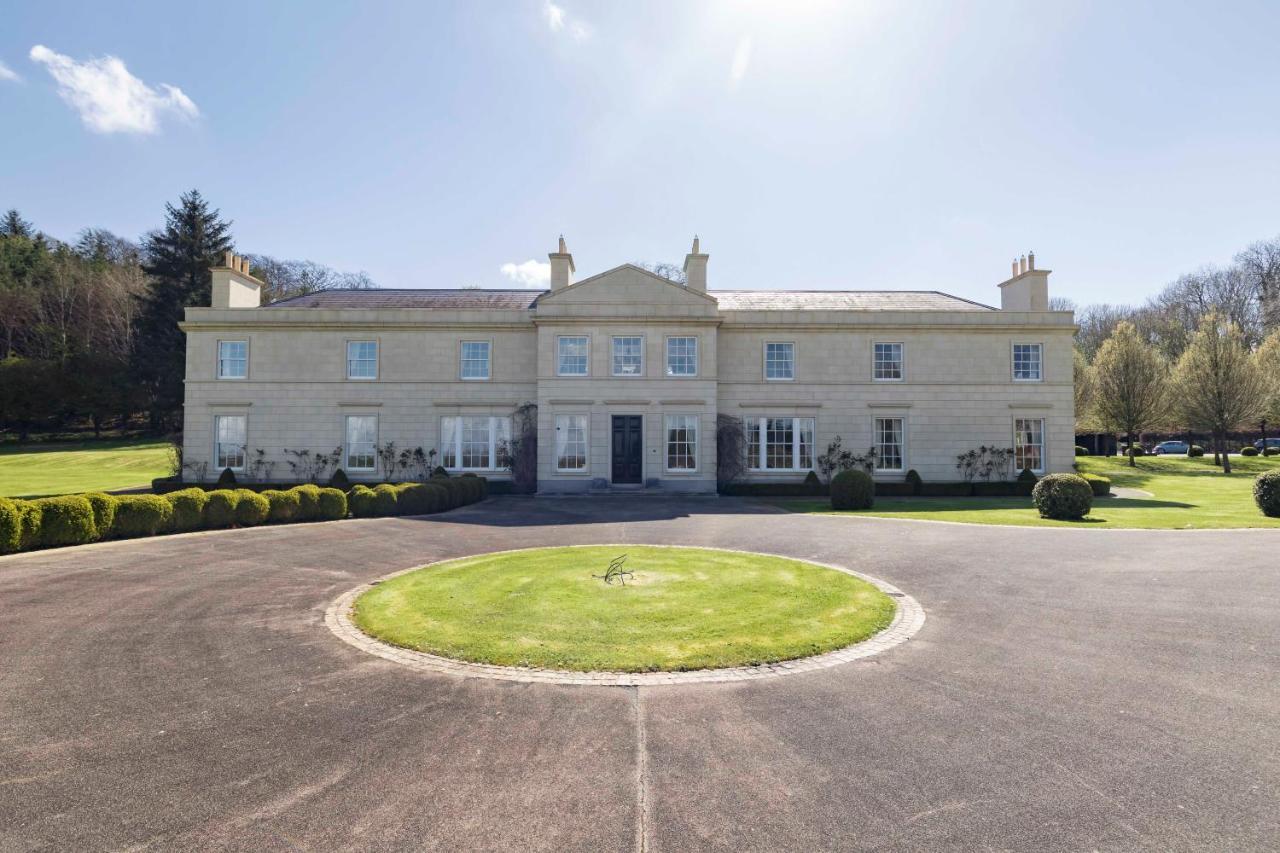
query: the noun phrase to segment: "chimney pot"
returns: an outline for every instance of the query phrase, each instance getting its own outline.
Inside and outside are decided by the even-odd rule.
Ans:
[[[1035,256],[1033,251],[1028,253],[1028,270],[1035,270]]]

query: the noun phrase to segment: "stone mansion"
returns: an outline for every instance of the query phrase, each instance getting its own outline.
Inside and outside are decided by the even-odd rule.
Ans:
[[[1048,270],[1036,269],[1034,255],[1014,262],[1012,277],[1000,284],[1000,309],[934,291],[708,290],[707,256],[695,238],[682,285],[628,263],[579,281],[563,239],[550,257],[550,290],[434,289],[327,291],[260,305],[260,285],[244,260],[231,255],[212,274],[212,307],[187,309],[182,327],[187,336],[184,459],[209,480],[228,467],[244,475],[255,459],[272,460],[275,480],[288,478],[287,451],[340,452],[340,465],[352,481],[384,479],[378,448],[435,450],[434,464],[502,480],[501,457],[517,406],[536,403],[538,491],[546,493],[636,489],[715,492],[717,417],[729,415],[744,425],[745,480],[793,482],[803,479],[836,435],[858,454],[876,448],[876,478],[900,480],[913,468],[927,481],[957,481],[956,456],[981,445],[1015,447],[1017,469],[1069,471],[1074,460],[1073,313],[1048,310]]]

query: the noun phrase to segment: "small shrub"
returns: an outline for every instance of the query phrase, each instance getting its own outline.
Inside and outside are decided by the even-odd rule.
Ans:
[[[910,469],[905,476],[905,482],[911,486],[911,495],[920,495],[923,487],[923,479],[915,469]]]
[[[298,494],[300,503],[300,513],[299,518],[306,521],[317,520],[320,516],[319,500],[320,496],[320,487],[310,484],[293,487],[290,491]]]
[[[98,537],[94,522],[92,506],[88,500],[78,494],[65,496],[45,498],[35,502],[39,505],[41,513],[40,542],[43,547],[53,547],[83,544],[93,541]]]
[[[399,489],[398,501],[401,514],[406,515],[422,515],[435,512],[439,493],[439,489],[423,484],[403,484]]]
[[[237,489],[236,493],[238,500],[235,509],[235,520],[238,525],[247,527],[261,525],[270,517],[270,502],[260,494],[248,489]]]
[[[1128,455],[1135,458],[1146,456],[1146,449],[1139,445],[1135,445],[1127,451]]]
[[[172,529],[177,532],[192,531],[202,528],[204,524],[204,509],[208,499],[208,493],[202,489],[196,488],[190,488],[169,493],[163,497],[172,505]]]
[[[375,495],[372,489],[363,485],[355,485],[347,494],[348,504],[352,515],[357,518],[365,518],[372,517],[376,514],[374,505]]]
[[[1083,478],[1075,474],[1048,474],[1039,480],[1033,490],[1032,497],[1041,517],[1060,520],[1078,520],[1088,514],[1091,508],[1093,493],[1090,484]]]
[[[1253,493],[1256,504],[1264,515],[1273,518],[1280,518],[1280,468],[1262,473],[1254,480]]]
[[[1246,457],[1255,457],[1259,455],[1259,452],[1257,448],[1252,446],[1245,446],[1240,450],[1240,455]]]
[[[20,535],[19,550],[26,551],[39,547],[41,536],[42,509],[39,504],[33,501],[16,501],[16,505],[20,516]]]
[[[268,521],[274,523],[288,523],[298,520],[301,514],[301,498],[295,491],[268,490],[261,493],[267,499],[269,506]]]
[[[0,497],[0,554],[18,552],[21,542],[21,514],[16,503],[9,499]]]
[[[91,503],[94,515],[94,524],[99,538],[105,538],[109,535],[113,525],[118,500],[114,496],[99,492],[85,493],[83,497]]]
[[[1075,456],[1079,457],[1082,456],[1089,456],[1090,453],[1087,447],[1077,445],[1075,448]]]
[[[447,478],[450,476],[447,470],[442,466],[437,465],[430,476],[435,477]]]
[[[1268,457],[1280,455],[1280,448],[1272,447],[1268,447],[1263,450],[1263,455]]]
[[[168,528],[172,519],[173,509],[170,503],[161,496],[153,495],[126,495],[118,497],[112,535],[119,538],[128,538],[154,535],[159,531]]]
[[[330,488],[320,489],[319,502],[319,518],[323,520],[338,520],[346,518],[348,513],[348,504],[346,494],[339,488]]]
[[[345,500],[345,492],[351,488],[351,484],[348,477],[342,468],[337,468],[331,477],[328,485],[332,488],[340,490],[344,493],[344,502]]]
[[[216,485],[218,489],[233,488],[237,483],[235,474],[229,467],[223,469],[217,480]]]
[[[804,479],[803,484],[815,494],[821,494],[823,485],[821,480],[817,473],[811,470]]]
[[[855,510],[870,509],[874,503],[874,481],[866,472],[855,469],[838,472],[831,480],[830,491],[832,507],[838,510]]]
[[[1039,479],[1035,473],[1028,468],[1024,468],[1018,475],[1016,479],[1017,482],[1035,484]]]
[[[1187,456],[1190,457],[1203,457],[1205,453],[1204,447],[1197,445],[1189,445]]]
[[[1112,484],[1109,478],[1095,474],[1085,473],[1079,475],[1091,486],[1092,494],[1096,497],[1102,497],[1110,494],[1110,490]]]
[[[209,529],[219,529],[232,526],[236,521],[236,507],[239,501],[239,496],[236,491],[227,489],[219,489],[208,493],[208,500],[204,508],[204,526]]]
[[[391,516],[399,514],[399,493],[397,487],[391,484],[384,483],[377,486],[373,489],[373,508],[375,516]]]

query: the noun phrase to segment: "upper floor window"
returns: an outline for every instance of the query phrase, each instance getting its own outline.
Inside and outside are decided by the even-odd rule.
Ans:
[[[247,377],[247,341],[218,341],[218,352],[217,379],[243,379]]]
[[[643,338],[639,336],[621,336],[612,338],[612,376],[643,376]]]
[[[795,376],[795,345],[791,342],[766,342],[764,355],[765,361],[765,380],[793,380]]]
[[[378,343],[374,341],[347,341],[347,378],[354,380],[373,380],[377,378],[378,364]]]
[[[1042,379],[1042,344],[1013,344],[1013,380],[1018,381],[1038,381]]]
[[[903,343],[884,343],[876,342],[874,346],[873,369],[873,379],[879,381],[899,381],[903,379]]]
[[[377,460],[378,417],[374,415],[353,415],[345,417],[345,457],[344,464],[347,471],[375,471]]]
[[[876,453],[875,466],[878,471],[901,471],[905,468],[904,431],[904,418],[882,418],[876,417],[874,421],[874,438]]]
[[[1028,469],[1037,473],[1044,472],[1044,418],[1016,418],[1014,424],[1015,465],[1019,470]]]
[[[461,370],[460,375],[462,380],[490,380],[490,358],[491,346],[489,341],[461,341]]]
[[[698,339],[694,337],[669,337],[666,341],[666,374],[673,377],[686,376],[696,376],[698,371]]]
[[[229,415],[227,416],[216,416],[214,420],[215,442],[214,465],[218,470],[229,469],[239,471],[244,470],[246,455],[246,436],[247,418],[243,415]]]
[[[585,336],[564,336],[557,339],[557,366],[556,371],[558,376],[588,376],[588,360],[589,338]]]

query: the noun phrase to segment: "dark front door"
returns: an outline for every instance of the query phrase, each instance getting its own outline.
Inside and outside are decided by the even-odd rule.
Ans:
[[[640,484],[642,480],[643,445],[642,436],[642,416],[634,415],[614,415],[612,419],[612,483],[617,484]]]

